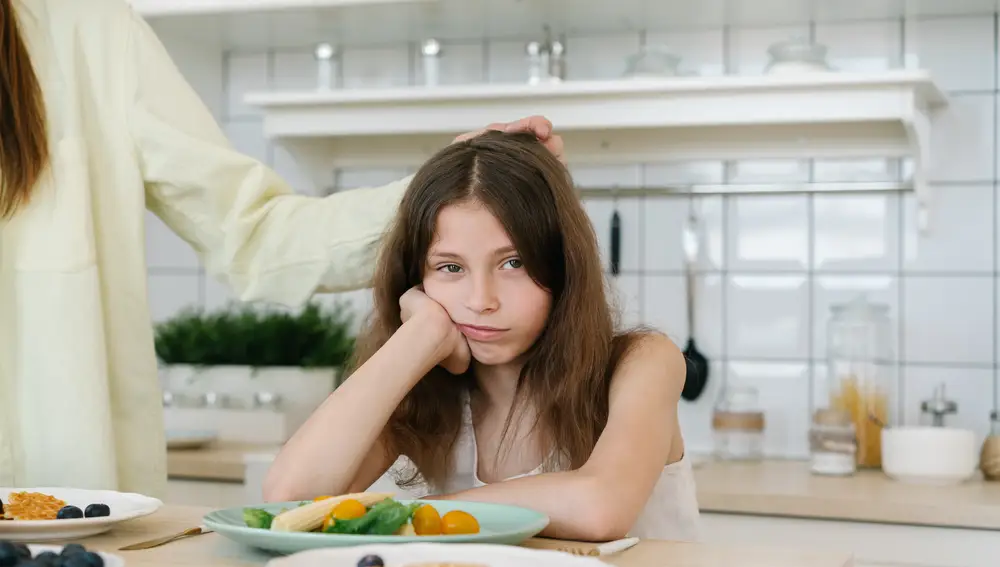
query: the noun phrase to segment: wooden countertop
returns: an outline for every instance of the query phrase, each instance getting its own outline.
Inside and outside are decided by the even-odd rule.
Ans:
[[[201,449],[168,450],[168,474],[169,478],[207,480],[243,483],[245,472],[244,456],[248,454],[266,453],[277,454],[281,445],[225,443],[216,443]]]
[[[122,546],[179,532],[198,525],[208,509],[166,506],[154,515],[123,524],[111,532],[78,541],[89,548],[122,556],[129,567],[248,567],[265,565],[272,556],[232,542],[215,533],[180,540],[157,548],[138,551],[117,551]],[[606,562],[621,567],[659,567],[666,564],[675,567],[851,567],[854,561],[849,554],[823,553],[785,548],[733,547],[645,540],[635,547],[620,554],[606,558]],[[535,538],[525,544],[530,547],[549,548],[564,546],[567,542]]]
[[[756,463],[735,463],[707,462],[696,464],[694,470],[700,506],[703,512],[730,513],[947,527],[1000,530],[1000,483],[977,480],[955,486],[931,486],[906,484],[891,480],[879,471],[862,471],[851,477],[840,478],[811,475],[806,462],[770,460]],[[241,482],[244,474],[243,455],[250,453],[277,453],[279,447],[272,445],[243,445],[221,444],[201,450],[168,452],[168,469],[171,477]]]
[[[824,477],[810,474],[807,463],[796,461],[765,461],[756,463],[707,463],[695,469],[699,504],[702,512],[737,513],[947,527],[1000,530],[1000,483],[975,480],[960,485],[938,486],[907,484],[892,480],[879,471],[865,470],[851,477]]]

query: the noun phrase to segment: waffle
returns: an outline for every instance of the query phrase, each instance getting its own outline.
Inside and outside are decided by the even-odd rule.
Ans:
[[[65,502],[50,495],[34,492],[16,492],[10,494],[4,505],[4,518],[10,520],[55,520],[60,509],[66,506]]]

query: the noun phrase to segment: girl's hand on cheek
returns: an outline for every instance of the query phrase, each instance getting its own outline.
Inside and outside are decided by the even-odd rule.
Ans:
[[[399,301],[401,312],[401,319],[404,324],[410,319],[421,318],[429,325],[443,330],[445,337],[438,351],[440,355],[439,364],[449,372],[456,375],[466,373],[471,361],[471,354],[467,340],[451,319],[444,307],[426,295],[420,286],[416,286],[405,292]]]

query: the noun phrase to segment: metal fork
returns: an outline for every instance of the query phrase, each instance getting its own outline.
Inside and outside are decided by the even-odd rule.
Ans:
[[[181,532],[129,545],[119,548],[119,550],[126,551],[149,549],[170,543],[177,540],[204,534],[211,533],[213,531],[203,526],[190,528]]]

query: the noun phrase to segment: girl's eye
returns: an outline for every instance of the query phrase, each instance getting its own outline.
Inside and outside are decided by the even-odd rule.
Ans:
[[[455,264],[447,264],[440,267],[439,270],[442,270],[448,273],[458,273],[461,271],[461,267]]]
[[[513,269],[519,269],[523,267],[523,264],[521,260],[516,258],[512,258],[503,264]]]

